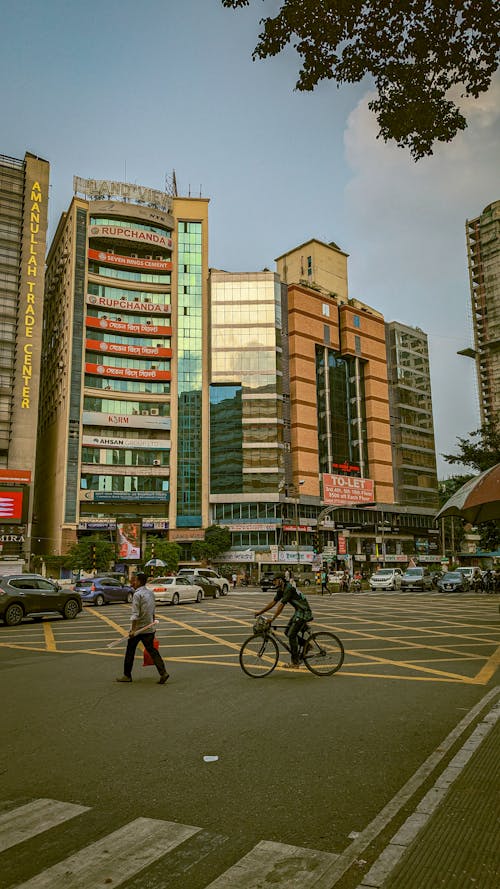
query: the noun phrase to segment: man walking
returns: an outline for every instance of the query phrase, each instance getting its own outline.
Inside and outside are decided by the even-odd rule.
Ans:
[[[131,583],[135,590],[132,602],[131,623],[124,662],[124,675],[116,679],[117,682],[128,683],[132,682],[132,672],[137,645],[142,642],[152,659],[160,675],[159,684],[163,686],[169,677],[163,660],[158,651],[154,646],[155,633],[151,626],[155,618],[155,605],[154,594],[146,585],[147,577],[143,572],[132,574]],[[141,628],[145,628],[145,632],[141,633]]]

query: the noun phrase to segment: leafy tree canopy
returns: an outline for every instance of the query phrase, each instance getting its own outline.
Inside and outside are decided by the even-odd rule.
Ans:
[[[203,541],[195,541],[192,546],[191,550],[196,559],[208,561],[214,559],[222,553],[229,549],[231,545],[231,534],[228,529],[217,525],[212,525],[206,529]]]
[[[476,98],[487,90],[498,64],[500,21],[500,5],[492,0],[283,0],[277,15],[261,19],[262,30],[253,54],[254,59],[276,56],[291,42],[303,60],[296,86],[299,91],[312,91],[320,80],[331,79],[339,84],[360,82],[368,74],[376,84],[377,96],[368,106],[375,114],[380,127],[379,135],[386,141],[393,139],[400,147],[407,146],[415,160],[431,154],[436,141],[450,142],[468,124],[455,101],[450,98],[449,92],[453,87],[459,96]],[[250,5],[250,0],[222,0],[222,5],[233,9]]]
[[[495,417],[490,423],[484,425],[464,438],[458,437],[458,454],[443,454],[444,459],[451,464],[460,464],[470,467],[478,472],[482,472],[500,463],[500,425]],[[462,484],[466,482],[470,476],[464,476]]]
[[[93,536],[89,536],[82,539],[72,547],[64,558],[64,567],[74,570],[80,570],[91,571],[94,567],[99,574],[110,570],[110,564],[114,561],[115,553],[115,549],[114,544]]]
[[[165,568],[159,568],[155,571],[157,575],[166,572],[171,572],[176,573],[177,571],[182,552],[181,547],[174,541],[170,542],[166,540],[148,536],[147,539],[145,552],[143,558],[144,563],[153,558],[159,559],[165,563]]]

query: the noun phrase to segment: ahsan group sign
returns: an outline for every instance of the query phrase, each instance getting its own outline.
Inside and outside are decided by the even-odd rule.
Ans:
[[[322,475],[323,483],[323,502],[328,505],[349,506],[368,504],[374,502],[374,480],[350,476],[325,474]]]

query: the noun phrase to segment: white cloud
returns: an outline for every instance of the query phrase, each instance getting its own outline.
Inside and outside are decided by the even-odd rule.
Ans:
[[[408,152],[376,138],[379,125],[367,106],[371,96],[367,94],[350,114],[344,136],[345,155],[353,174],[345,189],[350,268],[350,292],[382,311],[386,318],[421,327],[429,336],[437,453],[455,451],[457,435],[465,435],[479,426],[474,367],[467,359],[456,356],[457,350],[472,343],[472,333],[464,221],[479,214],[487,204],[499,199],[498,152],[500,129],[500,76],[496,76],[489,92],[477,100],[467,99],[461,102],[469,127],[448,144],[438,144],[433,156],[414,163]],[[440,462],[440,475],[449,475],[452,468]]]

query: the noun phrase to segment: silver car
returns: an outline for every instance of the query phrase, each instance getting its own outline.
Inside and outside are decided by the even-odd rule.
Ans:
[[[169,604],[176,605],[180,602],[200,602],[203,598],[203,591],[201,587],[195,583],[191,582],[190,578],[181,576],[173,576],[171,577],[161,577],[150,579],[147,583],[148,588],[152,590],[154,594],[156,604]]]
[[[398,568],[384,568],[378,570],[371,576],[369,581],[371,590],[395,590],[401,588],[402,571]]]

